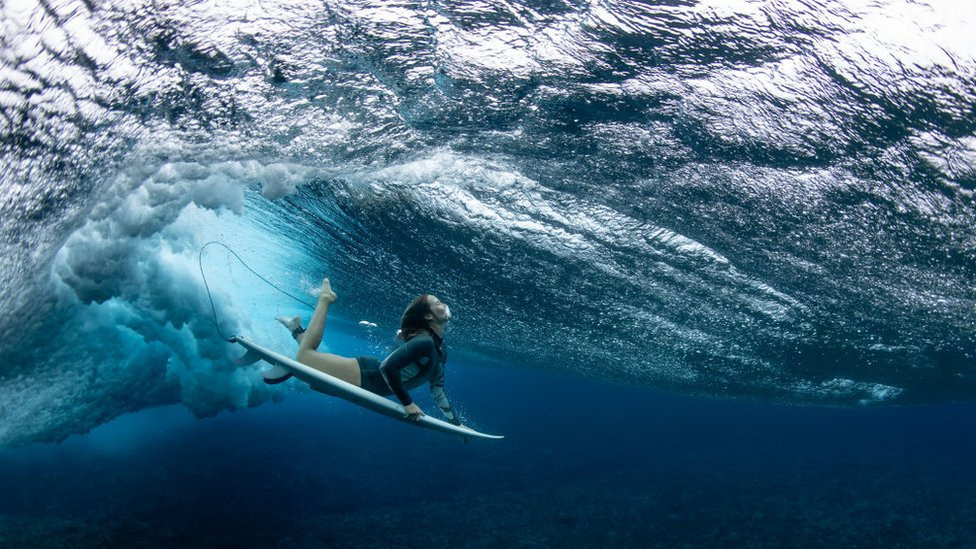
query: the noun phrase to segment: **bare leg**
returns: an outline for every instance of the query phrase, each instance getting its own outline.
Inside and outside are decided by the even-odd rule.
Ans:
[[[299,340],[299,349],[296,357],[297,361],[323,372],[361,387],[361,373],[357,359],[317,351],[322,340],[329,306],[338,298],[332,290],[328,277],[323,282],[317,306],[305,332]]]

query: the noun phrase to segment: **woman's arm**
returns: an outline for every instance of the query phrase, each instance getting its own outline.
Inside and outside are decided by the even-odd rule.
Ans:
[[[432,340],[428,337],[419,336],[412,339],[403,345],[386,358],[380,365],[380,370],[393,392],[405,407],[413,404],[411,397],[403,385],[401,370],[416,362],[421,365],[425,365],[434,359],[436,349]]]
[[[453,409],[447,396],[444,390],[445,383],[443,370],[436,378],[432,378],[430,382],[430,392],[432,399],[446,419],[451,423],[455,425],[461,425],[460,417]]]

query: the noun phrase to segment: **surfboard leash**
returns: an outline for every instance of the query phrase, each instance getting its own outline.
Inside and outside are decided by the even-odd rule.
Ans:
[[[248,266],[246,262],[232,249],[224,243],[217,241],[210,241],[202,245],[198,253],[198,265],[205,287],[211,307],[213,321],[218,334],[224,340],[234,344],[238,339],[235,337],[227,337],[220,328],[215,305],[211,290],[203,267],[202,260],[204,250],[211,245],[217,245],[223,247],[241,263],[246,269],[271,287],[314,310],[314,305],[284,290]]]

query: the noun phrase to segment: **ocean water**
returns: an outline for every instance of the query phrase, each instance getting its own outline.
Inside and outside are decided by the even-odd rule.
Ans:
[[[292,0],[278,2],[23,0],[0,5],[0,547],[976,547],[976,150],[976,4],[910,0],[781,0],[460,2]],[[348,356],[391,352],[399,314],[413,296],[432,292],[451,305],[447,391],[470,425],[507,438],[470,442],[385,419],[292,382],[270,387],[219,333],[241,334],[286,354],[295,346],[274,316],[308,316],[323,275],[341,296],[330,312],[324,348]],[[201,247],[212,240],[229,245],[257,276],[221,247]],[[422,408],[435,410],[424,390],[417,391]],[[211,283],[213,310],[199,269]]]

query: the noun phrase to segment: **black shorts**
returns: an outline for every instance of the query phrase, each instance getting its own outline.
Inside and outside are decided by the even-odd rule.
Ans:
[[[361,377],[361,384],[362,388],[381,396],[390,396],[392,392],[388,384],[379,369],[381,363],[377,358],[366,356],[355,357],[360,367]]]

